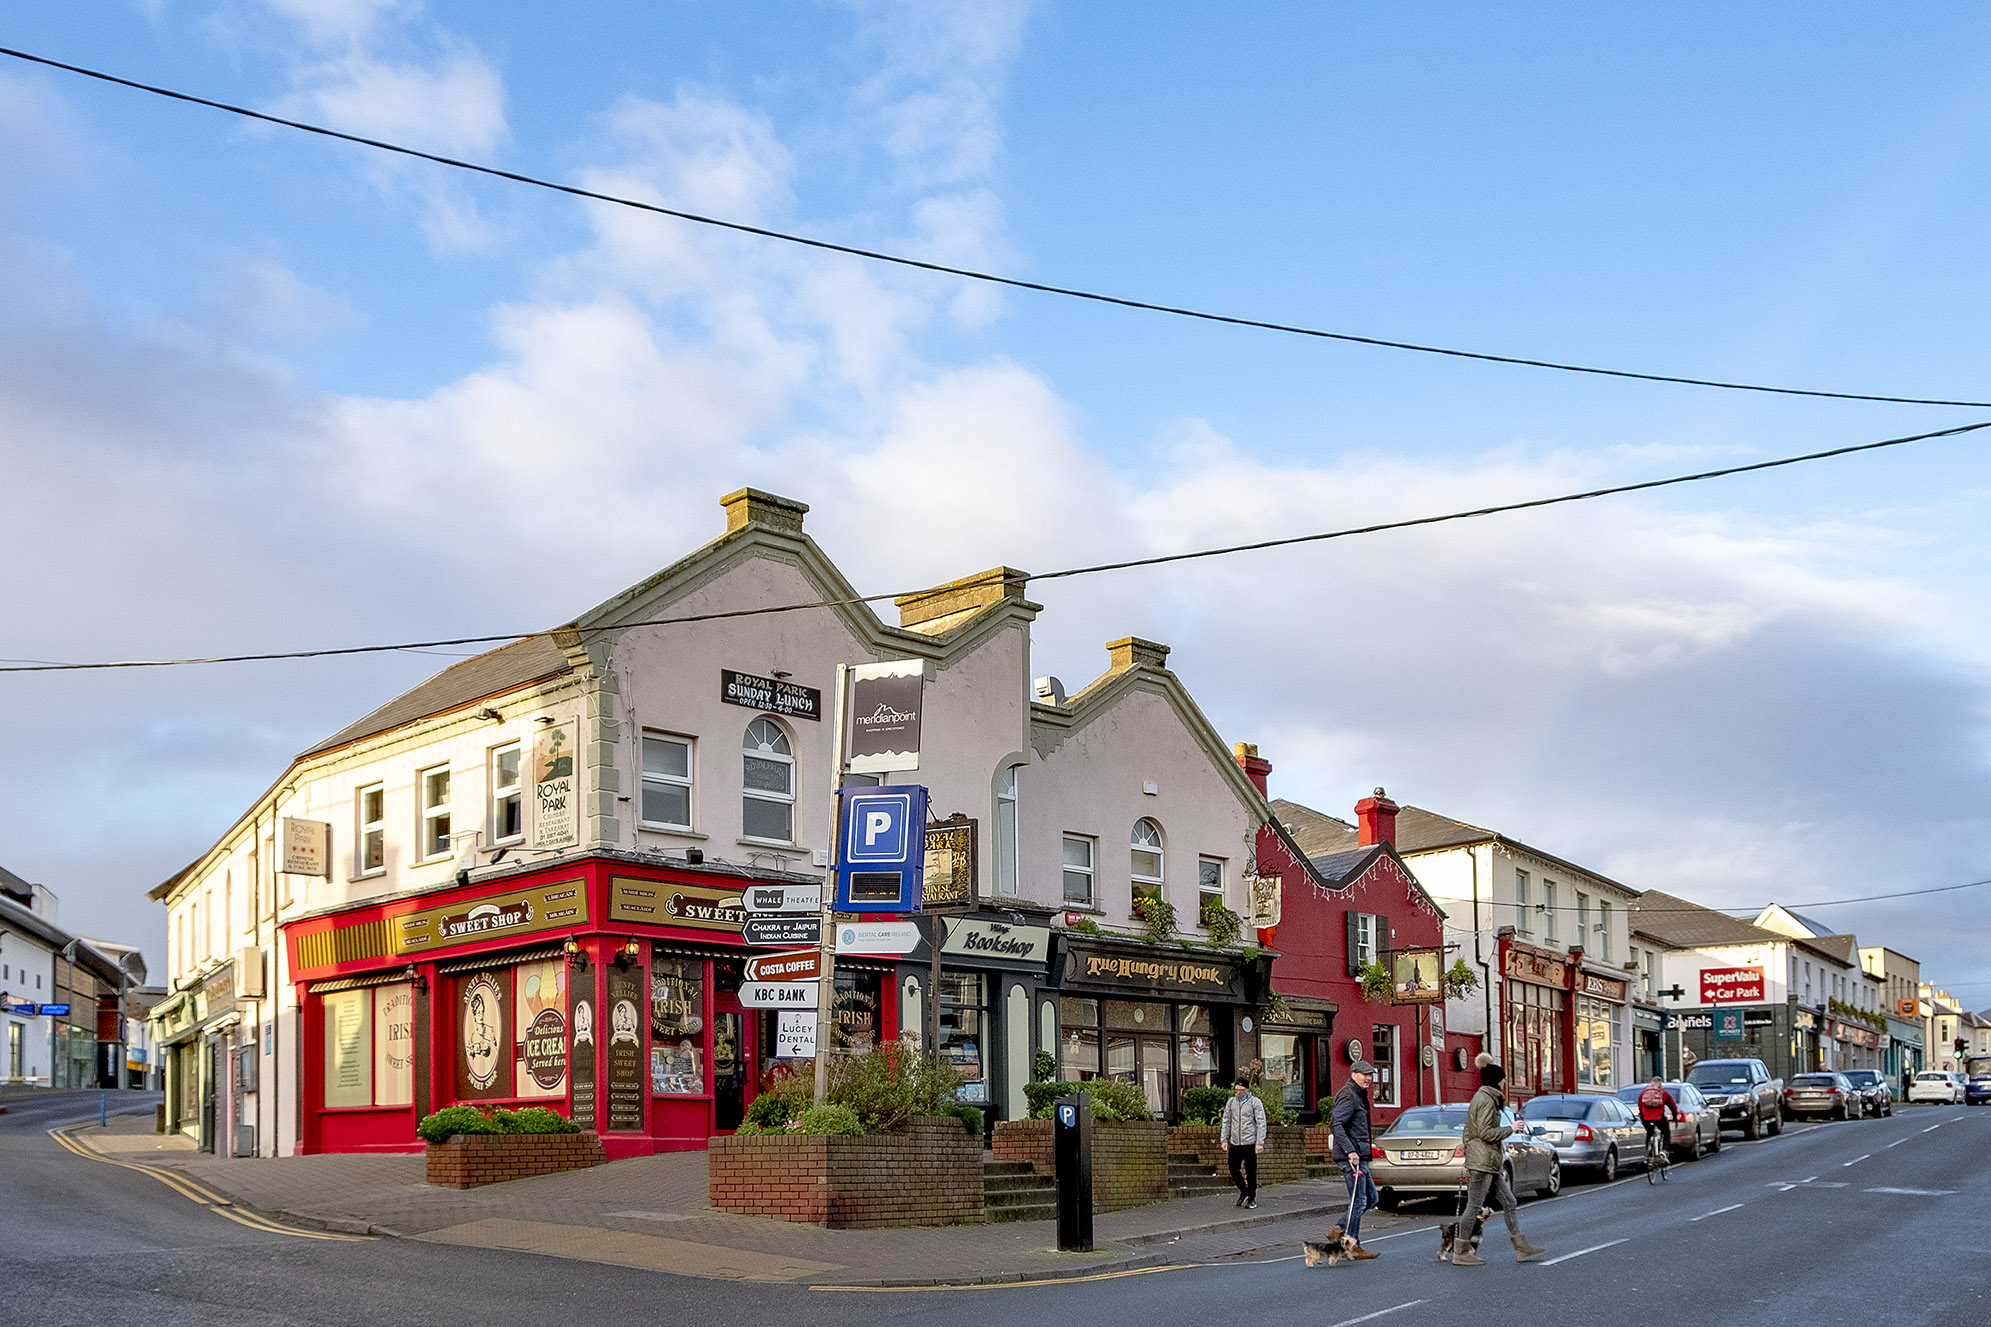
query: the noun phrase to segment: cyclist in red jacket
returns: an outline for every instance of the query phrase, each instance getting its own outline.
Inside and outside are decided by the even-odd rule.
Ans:
[[[1684,1117],[1659,1079],[1655,1077],[1637,1098],[1640,1118],[1648,1136],[1648,1147],[1656,1134],[1659,1148],[1663,1153],[1671,1145],[1666,1126],[1669,1120],[1680,1120]]]

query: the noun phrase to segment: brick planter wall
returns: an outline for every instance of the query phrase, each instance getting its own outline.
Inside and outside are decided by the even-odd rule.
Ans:
[[[1094,1122],[1092,1144],[1094,1210],[1114,1211],[1168,1198],[1167,1182],[1168,1126],[1161,1121]],[[1048,1119],[997,1122],[992,1145],[997,1160],[1028,1161],[1039,1175],[1056,1175],[1052,1143],[1052,1122]]]
[[[1304,1149],[1307,1155],[1332,1159],[1332,1129],[1326,1125],[1318,1125],[1306,1128]]]
[[[1305,1156],[1307,1135],[1314,1131],[1296,1126],[1268,1126],[1265,1150],[1257,1158],[1257,1179],[1260,1187],[1298,1181],[1308,1178]],[[1167,1152],[1177,1155],[1195,1154],[1201,1164],[1215,1168],[1219,1174],[1228,1174],[1228,1151],[1218,1140],[1218,1125],[1174,1126],[1168,1131]]]
[[[709,1196],[715,1208],[791,1222],[841,1228],[971,1224],[983,1220],[983,1176],[981,1144],[953,1117],[916,1118],[905,1134],[848,1137],[779,1135],[714,1136],[709,1143]]]
[[[603,1164],[607,1159],[599,1136],[593,1133],[569,1134],[459,1134],[440,1144],[426,1145],[426,1180],[433,1186],[464,1189]]]

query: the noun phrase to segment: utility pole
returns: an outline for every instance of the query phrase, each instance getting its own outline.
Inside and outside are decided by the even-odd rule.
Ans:
[[[847,743],[849,664],[837,664],[834,693],[833,762],[828,817],[828,863],[822,891],[819,940],[820,968],[814,1070],[814,1101],[820,1105],[826,1101],[829,1082],[829,1056],[833,1026],[834,974],[834,905],[836,892],[841,809],[840,792],[843,785]]]

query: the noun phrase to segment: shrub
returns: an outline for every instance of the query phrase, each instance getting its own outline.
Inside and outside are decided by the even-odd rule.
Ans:
[[[1154,1118],[1138,1085],[1124,1080],[1097,1078],[1080,1082],[1034,1083],[1024,1086],[1031,1118],[1050,1118],[1056,1101],[1074,1092],[1081,1092],[1090,1096],[1095,1119],[1107,1121],[1149,1120]]]
[[[1460,998],[1473,992],[1479,985],[1478,979],[1463,959],[1459,957],[1445,975],[1444,982],[1446,994],[1453,998]]]
[[[1200,1086],[1186,1089],[1182,1094],[1183,1123],[1194,1125],[1211,1125],[1219,1123],[1225,1101],[1231,1096],[1231,1091],[1217,1086]]]
[[[1070,923],[1066,929],[1088,935],[1098,935],[1103,933],[1097,922],[1090,918],[1081,918],[1080,920]]]
[[[1208,930],[1211,943],[1218,947],[1228,947],[1236,941],[1242,930],[1242,920],[1238,914],[1226,907],[1220,897],[1212,896],[1202,900],[1199,909],[1199,922]]]
[[[1158,893],[1135,895],[1132,902],[1134,915],[1143,923],[1143,935],[1150,943],[1159,944],[1168,940],[1175,930],[1176,914],[1174,907]]]
[[[812,1106],[812,1093],[802,1090],[763,1091],[747,1109],[742,1131],[749,1125],[755,1131],[782,1130]]]
[[[1265,1108],[1267,1127],[1289,1125],[1293,1117],[1283,1098],[1283,1085],[1262,1080],[1252,1085],[1251,1090]]]
[[[913,1117],[943,1114],[955,1102],[961,1076],[951,1067],[905,1043],[893,1041],[870,1051],[841,1058],[832,1063],[828,1101],[852,1109],[868,1133],[901,1132]]]
[[[866,1132],[858,1114],[849,1107],[833,1103],[809,1108],[788,1128],[781,1132],[809,1135],[855,1136]]]
[[[1386,999],[1391,991],[1392,979],[1389,972],[1379,963],[1370,963],[1363,968],[1359,975],[1359,984],[1365,1000],[1378,1001]]]
[[[417,1136],[425,1141],[439,1144],[458,1134],[556,1134],[581,1132],[578,1124],[544,1107],[531,1107],[516,1111],[501,1109],[491,1110],[460,1103],[431,1114],[417,1124]]]
[[[943,1113],[961,1120],[968,1134],[979,1137],[983,1133],[984,1123],[984,1115],[981,1109],[961,1103],[956,1103],[943,1108]]]
[[[1050,1051],[1040,1051],[1034,1054],[1032,1062],[1032,1081],[1039,1082],[1053,1081],[1056,1077],[1058,1068],[1057,1059]]]

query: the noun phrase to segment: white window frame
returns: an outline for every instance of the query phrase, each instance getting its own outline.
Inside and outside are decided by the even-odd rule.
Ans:
[[[1166,861],[1164,832],[1158,821],[1150,817],[1142,817],[1135,822],[1129,833],[1130,865],[1130,899],[1150,892],[1158,898],[1165,898],[1165,883]],[[1138,856],[1152,852],[1158,867],[1152,876],[1141,874],[1133,865]],[[1154,836],[1152,845],[1143,842],[1141,835],[1144,826],[1152,830]]]
[[[1356,950],[1355,959],[1359,970],[1380,962],[1377,943],[1380,929],[1376,926],[1377,914],[1358,913],[1356,915]]]
[[[1372,1104],[1378,1106],[1395,1106],[1402,1096],[1400,1065],[1402,1041],[1401,1029],[1396,1024],[1372,1024],[1369,1053],[1373,1057],[1375,1053],[1375,1033],[1387,1030],[1389,1053],[1378,1067],[1388,1070],[1386,1077],[1380,1074],[1372,1086],[1381,1090],[1377,1091]]]
[[[1228,907],[1228,878],[1227,863],[1225,859],[1199,855],[1197,879],[1197,914],[1200,925],[1206,900],[1214,899],[1219,907]],[[1207,867],[1214,867],[1217,882],[1214,891],[1205,885],[1204,878]]]
[[[1544,939],[1549,942],[1555,942],[1558,937],[1557,885],[1555,881],[1544,878],[1543,882],[1544,924]]]
[[[679,734],[646,730],[641,735],[638,808],[638,826],[648,829],[691,832],[695,830],[696,810],[696,744],[693,738]],[[646,794],[651,787],[680,787],[684,789],[685,817],[683,823],[648,819]],[[664,772],[654,772],[649,768],[648,751],[652,742],[679,746],[683,749],[685,773],[682,777]]]
[[[1576,892],[1577,935],[1574,947],[1588,952],[1591,947],[1590,934],[1590,900],[1588,895],[1580,890]]]
[[[1599,946],[1599,955],[1606,962],[1613,961],[1612,938],[1611,929],[1613,918],[1613,907],[1609,901],[1599,899],[1599,934],[1601,938]]]
[[[1524,936],[1532,933],[1531,917],[1530,876],[1527,871],[1516,869],[1514,873],[1516,908],[1516,931]]]
[[[742,743],[741,784],[742,802],[741,837],[752,842],[786,846],[794,845],[795,787],[796,760],[794,754],[794,738],[778,723],[766,715],[751,721],[743,733]],[[767,838],[747,832],[745,804],[750,801],[786,806],[789,833],[786,839]],[[745,773],[747,759],[755,759],[787,765],[787,795],[748,788]],[[748,741],[762,725],[779,736],[784,751],[777,751],[763,739],[749,747]]]
[[[1062,870],[1062,897],[1066,906],[1090,909],[1097,907],[1097,840],[1090,836],[1067,833],[1063,835],[1061,850]],[[1083,900],[1071,897],[1071,882],[1076,875],[1085,881],[1085,896]],[[1086,859],[1083,865],[1071,862],[1071,849],[1074,844],[1083,847]]]
[[[451,802],[453,798],[453,773],[448,763],[417,770],[416,781],[418,861],[433,861],[448,858],[453,838],[453,823],[451,819]],[[431,779],[439,773],[445,778],[446,797],[440,802],[431,802]],[[442,827],[440,850],[432,847],[437,835],[436,828],[439,821]]]
[[[1019,891],[1018,841],[1017,835],[1019,806],[1018,789],[1018,766],[1011,765],[997,773],[994,801],[995,892],[999,896],[1015,896]]]
[[[491,748],[488,757],[488,779],[490,791],[489,832],[491,844],[515,844],[523,842],[526,834],[525,809],[523,798],[524,776],[524,748],[522,742],[514,741]],[[516,755],[515,782],[509,785],[501,784],[500,759],[507,751]],[[503,831],[504,811],[507,802],[516,808],[517,830],[508,834]]]

